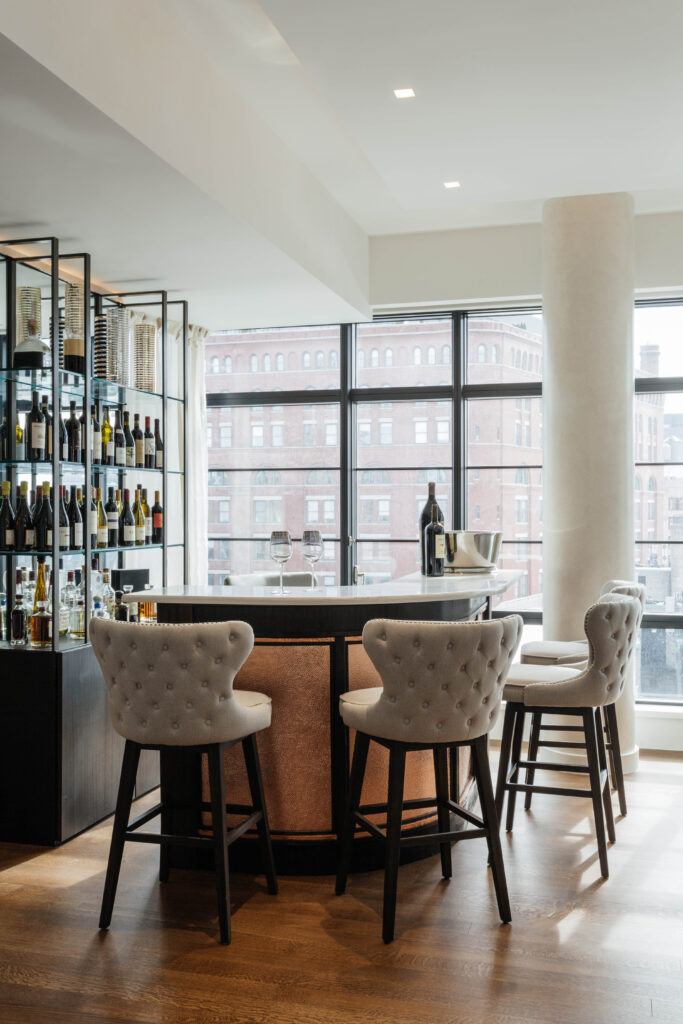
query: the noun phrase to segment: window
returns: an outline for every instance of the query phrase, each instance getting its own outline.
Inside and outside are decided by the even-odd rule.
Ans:
[[[282,447],[284,444],[284,423],[271,423],[271,447]]]
[[[334,484],[335,482],[333,475],[329,470],[323,470],[309,470],[306,475],[306,484]]]
[[[450,420],[437,420],[436,427],[436,441],[440,444],[447,444],[450,439]]]
[[[323,351],[317,350],[315,358],[315,363],[316,369],[325,369],[325,356]]]
[[[279,525],[282,520],[282,501],[278,498],[258,498],[253,500],[253,523],[259,525]]]
[[[529,519],[529,501],[527,497],[515,497],[515,523],[528,523]]]
[[[217,521],[222,524],[228,524],[230,521],[230,499],[225,499],[217,502],[218,510]]]
[[[391,420],[382,420],[379,424],[379,443],[383,445],[391,445],[393,442],[393,424]]]
[[[486,363],[486,346],[483,344],[479,344],[477,347],[477,363]]]
[[[356,361],[357,369],[365,369],[365,351],[361,348],[357,348]]]
[[[338,423],[335,421],[325,423],[325,445],[330,446],[336,446],[338,442]]]
[[[384,350],[384,367],[393,367],[394,363],[394,353],[392,348],[389,347]]]
[[[275,359],[275,368],[277,372],[284,372],[285,368],[285,361],[283,353],[277,353]]]
[[[499,361],[499,347],[497,344],[493,344],[491,352],[492,357],[491,359],[492,363],[497,364]]]
[[[230,559],[230,541],[223,539],[215,539],[210,541],[209,546],[209,560],[226,561]]]
[[[479,505],[475,505],[475,518],[476,520],[480,520],[480,507]]]
[[[377,523],[389,523],[390,519],[390,502],[388,498],[386,499],[379,499],[377,503]]]
[[[527,467],[519,467],[515,473],[515,484],[521,484],[525,485],[529,484],[529,473]]]
[[[335,520],[335,498],[328,498],[323,500],[322,504],[323,506],[323,524],[333,524]]]
[[[211,358],[210,363],[211,370],[209,371],[213,374],[219,374],[219,357],[215,356]]]
[[[302,354],[302,369],[311,369],[311,353],[308,351],[304,351]]]
[[[303,442],[305,446],[314,446],[316,443],[317,432],[316,430],[316,422],[305,422],[303,426]]]
[[[270,354],[264,354],[262,360],[262,368],[263,372],[271,372],[272,367],[272,363]]]
[[[268,485],[276,485],[280,483],[280,473],[275,470],[258,470],[253,475],[253,484],[257,486]]]
[[[208,423],[207,428],[207,446],[210,450],[213,446],[212,437],[212,425]]]
[[[369,446],[371,443],[371,423],[368,421],[358,421],[357,432],[358,444],[364,446]]]
[[[228,473],[223,470],[209,470],[208,481],[210,486],[225,486],[228,482]]]
[[[375,368],[380,366],[379,350],[376,348],[372,348],[370,354],[370,367]]]
[[[427,349],[427,365],[436,365],[436,349],[433,345],[429,345]]]
[[[422,351],[419,346],[415,346],[413,350],[413,365],[417,366],[422,364]]]
[[[441,360],[442,364],[450,364],[451,360],[451,348],[448,344],[442,346],[441,351]]]
[[[223,369],[224,373],[228,373],[232,372],[232,357],[229,355],[225,355],[223,362]]]
[[[249,366],[250,364],[250,372],[254,373],[258,371],[258,356],[253,353],[250,357]]]
[[[263,447],[264,443],[264,427],[262,423],[251,424],[251,447]]]
[[[220,433],[220,448],[229,448],[232,444],[232,423],[220,425],[219,431]]]
[[[337,350],[331,350],[329,354],[329,367],[333,369],[337,369],[339,364],[339,358]]]
[[[414,420],[414,440],[416,444],[426,444],[428,439],[428,420]]]

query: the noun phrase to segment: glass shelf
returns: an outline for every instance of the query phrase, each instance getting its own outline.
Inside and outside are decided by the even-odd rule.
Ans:
[[[19,653],[39,653],[52,652],[52,646],[41,648],[32,648],[29,644],[14,646],[8,641],[3,638],[0,642],[0,650],[5,651],[11,651]],[[60,637],[55,649],[60,652],[77,649],[82,647],[89,642],[81,638],[73,638],[67,636]]]
[[[91,381],[91,400],[115,405],[127,403],[126,394],[162,399],[163,395],[159,392],[153,392],[122,385],[92,376]],[[28,390],[47,391],[52,389],[52,369],[17,369],[11,368],[0,368],[0,379],[13,383]],[[85,379],[83,375],[69,371],[59,370],[59,392],[75,398],[84,397]],[[168,395],[169,401],[182,402],[182,398],[178,398]]]
[[[120,546],[101,548],[91,548],[91,556],[113,552],[141,552],[156,549],[160,549],[164,546],[160,543],[158,544],[148,544],[137,546]],[[23,551],[18,551],[14,549],[0,549],[0,557],[8,556],[25,557],[33,557],[37,556],[44,557],[52,557],[52,550],[38,550],[34,549]],[[60,550],[57,557],[80,556],[85,556],[85,549],[72,549],[68,550]],[[167,547],[172,547],[183,546],[179,544],[172,544]]]
[[[0,466],[14,467],[22,473],[52,474],[52,463],[45,461],[11,460],[0,460]],[[164,470],[139,467],[126,467],[94,464],[90,467],[92,474],[114,474],[141,473],[152,474],[162,477]],[[62,461],[60,467],[63,473],[70,473],[83,472],[85,467],[82,463]],[[169,470],[168,475],[184,476],[184,470]]]

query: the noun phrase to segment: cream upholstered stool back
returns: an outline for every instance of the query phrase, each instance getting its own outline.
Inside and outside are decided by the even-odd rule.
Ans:
[[[99,926],[108,929],[111,920],[123,851],[126,840],[160,844],[160,881],[168,881],[170,864],[167,850],[172,844],[213,845],[221,942],[230,943],[230,907],[227,850],[231,841],[253,825],[258,829],[270,893],[278,892],[255,734],[271,724],[271,700],[266,694],[234,690],[234,677],[252,651],[253,628],[242,621],[152,626],[92,619],[89,635],[108,690],[109,713],[115,730],[126,739]],[[173,824],[175,804],[171,781],[181,771],[180,748],[189,748],[198,755],[207,754],[213,837],[179,835]],[[141,749],[159,749],[161,757],[161,802],[130,823],[129,818]],[[226,803],[223,752],[236,743],[242,742],[252,800],[251,807]],[[228,834],[226,813],[249,813],[246,820]],[[139,826],[161,814],[161,833],[139,832]]]
[[[522,618],[514,615],[502,619],[466,622],[419,622],[379,619],[368,622],[363,629],[363,645],[380,676],[383,686],[347,692],[340,697],[340,712],[346,725],[356,730],[346,814],[341,839],[336,893],[344,893],[349,872],[356,824],[376,838],[385,840],[385,869],[383,913],[383,941],[393,940],[400,847],[439,842],[443,877],[451,877],[451,843],[477,836],[486,837],[500,917],[506,923],[511,916],[488,758],[487,736],[498,716],[504,684],[522,633]],[[481,818],[459,805],[456,792],[449,795],[448,756],[462,746],[469,746],[481,809]],[[433,750],[436,798],[403,802],[403,791],[406,755],[413,750]],[[370,741],[389,749],[388,799],[385,805],[359,805]],[[435,806],[438,820],[438,835],[402,831],[402,810]],[[450,813],[457,815],[476,829],[452,830]],[[387,817],[385,833],[365,815],[385,812]]]

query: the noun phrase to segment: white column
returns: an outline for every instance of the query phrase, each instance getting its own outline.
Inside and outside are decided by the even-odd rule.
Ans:
[[[583,636],[584,611],[596,598],[603,583],[610,578],[634,579],[633,470],[633,400],[634,378],[633,345],[633,203],[629,195],[621,193],[547,200],[543,210],[543,308],[546,337],[543,382],[544,451],[544,638],[570,641]],[[637,769],[633,672],[617,707],[625,772]]]

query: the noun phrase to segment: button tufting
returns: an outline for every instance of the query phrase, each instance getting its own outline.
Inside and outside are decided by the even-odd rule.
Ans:
[[[147,667],[149,672],[155,671],[154,670],[154,665],[149,663]]]
[[[236,638],[236,636],[234,633],[230,633],[229,636],[229,641],[231,642],[235,642]]]
[[[488,661],[488,667],[490,668],[494,666],[496,660],[492,659]]]
[[[153,709],[158,710],[159,708],[159,703],[155,701],[152,706],[153,706]]]
[[[454,645],[452,641],[449,641],[447,645],[447,649],[450,650],[452,650]]]
[[[168,682],[166,685],[166,689],[169,690],[173,690],[174,686],[174,685],[172,682]]]
[[[168,651],[169,647],[170,646],[166,643],[162,644],[162,650],[167,651]]]
[[[462,708],[462,703],[461,701],[457,701],[455,705],[456,709],[458,709],[458,710]]]
[[[122,722],[123,720],[123,718],[121,714],[119,714],[118,717],[119,722]]]
[[[412,679],[408,681],[408,686],[409,688],[413,688],[415,687],[415,683]]]
[[[148,723],[147,724],[147,720],[141,720],[141,722],[140,724],[144,727],[146,727]]]
[[[131,703],[129,699],[127,697],[125,700],[125,705],[126,707],[130,707],[131,705]]]
[[[187,700],[186,703],[186,707],[189,709],[193,708],[193,703],[191,700]]]
[[[188,666],[189,665],[185,662],[184,662],[180,664],[180,668],[184,670],[187,670]]]
[[[108,634],[105,639],[105,641],[108,646],[111,645],[111,638]]]
[[[400,656],[395,656],[394,661],[395,664],[399,664],[401,663],[401,659]]]
[[[125,669],[125,662],[121,661],[119,667],[123,669],[124,667]]]
[[[209,684],[207,680],[204,680],[201,685],[203,689],[204,688],[207,688]]]
[[[493,709],[489,714],[489,718],[493,718],[495,713],[495,712]]]
[[[437,722],[436,725],[437,729],[442,729],[444,723],[442,722]]]
[[[386,633],[382,633],[379,638],[383,641],[386,641]]]
[[[403,723],[405,725],[409,725],[411,720],[408,718],[404,718]]]
[[[226,697],[224,694],[220,694],[218,698],[219,702],[221,702],[225,701]]]
[[[429,708],[430,704],[430,702],[428,701],[423,701],[422,704],[422,708],[425,709]]]
[[[205,720],[205,724],[208,726],[211,726],[212,724],[212,720],[209,718]]]
[[[477,647],[478,652],[483,652],[484,648],[482,643],[479,643],[478,648]]]
[[[389,697],[389,701],[394,704],[398,701],[397,700],[396,696],[393,695]]]
[[[413,642],[413,646],[418,649],[421,645],[421,643],[419,639],[415,639]]]
[[[178,721],[174,721],[172,724],[172,726],[174,729],[178,729],[179,727],[179,723]]]
[[[466,723],[468,727],[472,725],[472,719],[467,719]]]
[[[486,705],[487,704],[489,700],[488,696],[486,696],[482,698],[482,704]]]
[[[131,650],[137,650],[137,644],[133,642],[131,642],[130,646]]]
[[[136,690],[137,689],[139,690],[142,689],[142,685],[139,681],[135,683]]]
[[[446,683],[441,685],[441,690],[444,691],[448,691],[449,687],[449,684]]]
[[[215,660],[215,664],[220,664],[222,663],[222,659],[221,657],[217,657]]]

